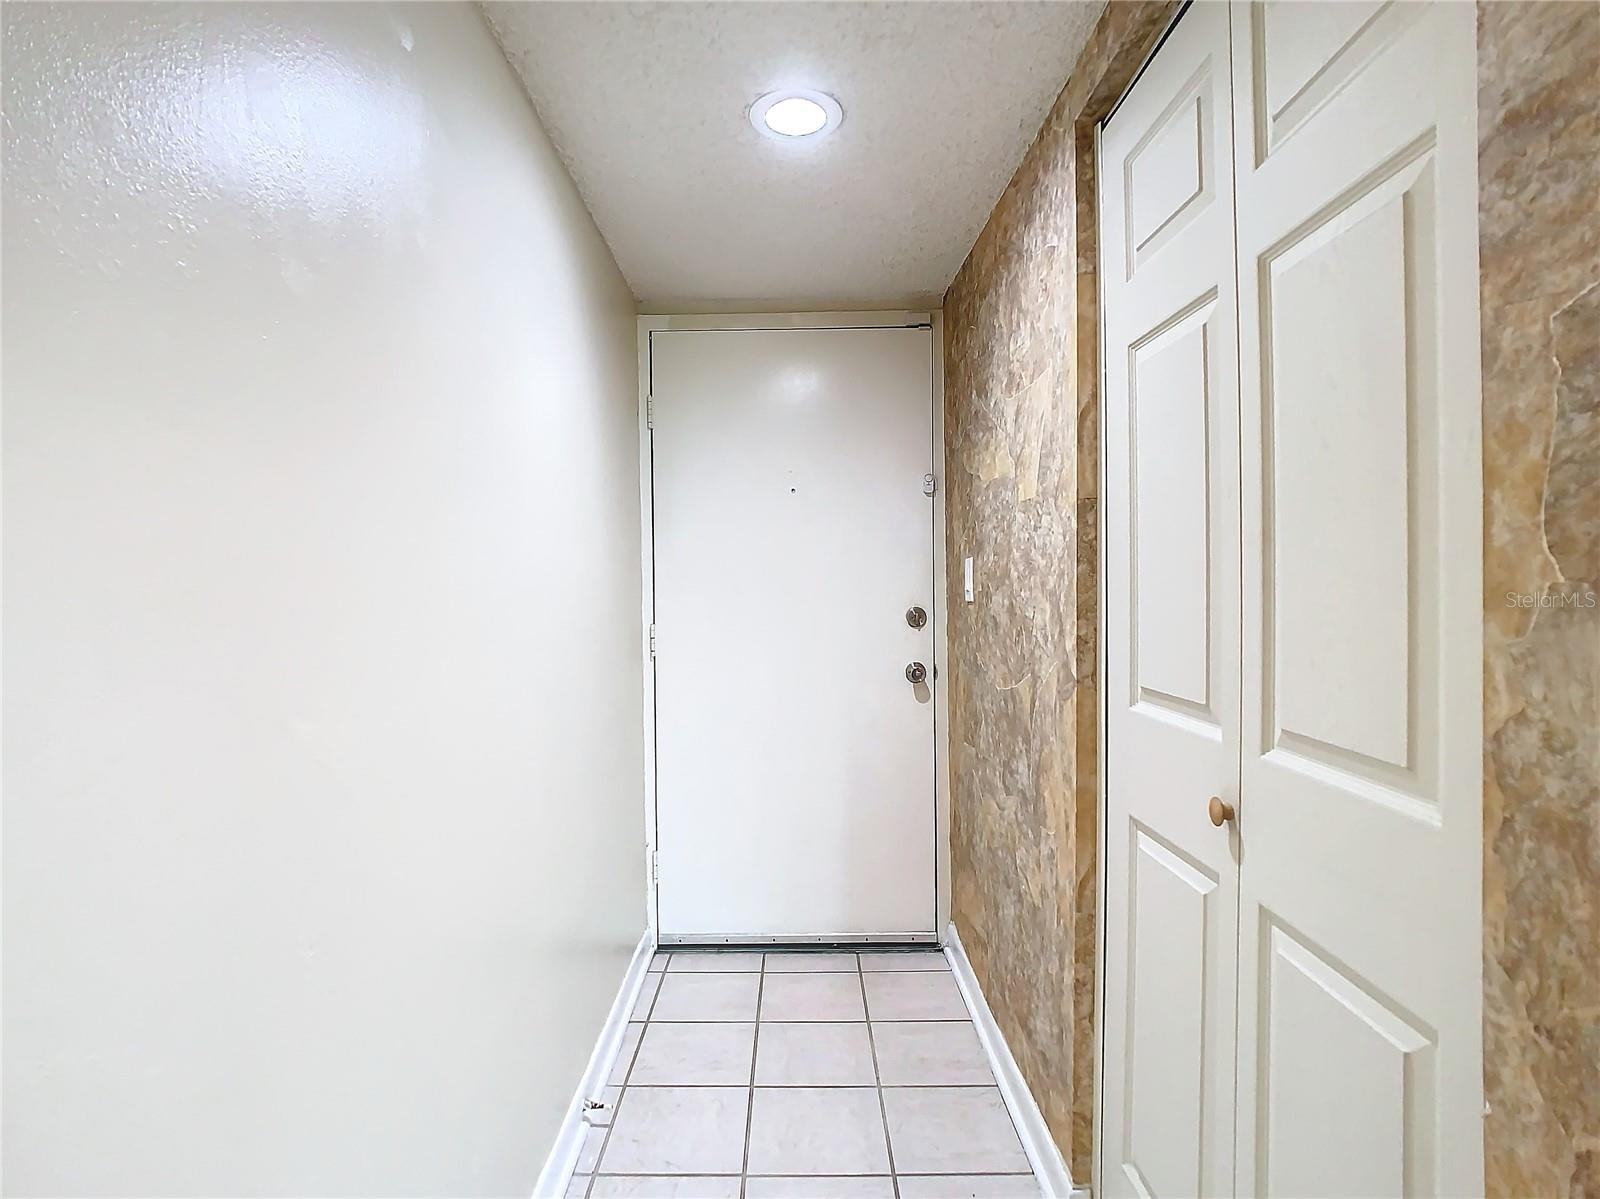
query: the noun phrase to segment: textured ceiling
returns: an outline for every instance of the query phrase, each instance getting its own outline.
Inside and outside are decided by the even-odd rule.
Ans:
[[[1102,6],[1101,0],[950,2],[739,2],[727,3],[485,3],[483,7],[637,297],[651,310],[754,306],[930,305],[938,302],[1054,100]],[[787,144],[757,135],[745,116],[749,104],[764,92],[789,85],[833,93],[845,108],[840,129],[813,144]]]

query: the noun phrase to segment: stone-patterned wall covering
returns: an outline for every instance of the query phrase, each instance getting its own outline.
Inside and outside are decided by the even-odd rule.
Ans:
[[[952,565],[950,693],[952,786],[953,918],[998,1021],[1077,1182],[1089,1181],[1092,1140],[1097,787],[1095,667],[1098,433],[1093,127],[1126,86],[1174,7],[1164,2],[1114,3],[1104,12],[1068,82],[945,297],[947,548]],[[962,602],[960,562],[969,555],[977,560],[977,602]]]
[[[1486,1185],[1495,1196],[1600,1196],[1600,608],[1592,606],[1600,589],[1600,6],[1590,3],[1481,3],[1479,7],[1480,226],[1485,477],[1485,993]]]

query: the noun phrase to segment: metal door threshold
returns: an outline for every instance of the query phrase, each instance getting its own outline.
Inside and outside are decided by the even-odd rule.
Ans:
[[[935,932],[915,933],[896,932],[879,934],[831,933],[808,935],[664,934],[658,937],[659,946],[683,946],[729,948],[783,946],[825,949],[857,947],[867,945],[883,948],[925,948],[938,946],[938,936]]]

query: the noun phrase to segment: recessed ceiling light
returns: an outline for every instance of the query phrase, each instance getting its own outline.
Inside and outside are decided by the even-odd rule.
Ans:
[[[842,109],[834,98],[822,92],[802,89],[785,89],[764,94],[749,109],[749,119],[758,132],[778,140],[793,141],[813,139],[824,135],[839,125],[842,119]]]

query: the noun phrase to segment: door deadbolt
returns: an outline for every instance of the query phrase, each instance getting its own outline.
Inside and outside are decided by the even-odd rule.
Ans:
[[[920,662],[912,662],[905,668],[905,677],[913,684],[919,684],[926,681],[928,674],[926,666]]]
[[[905,616],[906,622],[912,629],[919,629],[925,626],[927,622],[927,614],[922,607],[915,605],[907,609]]]

